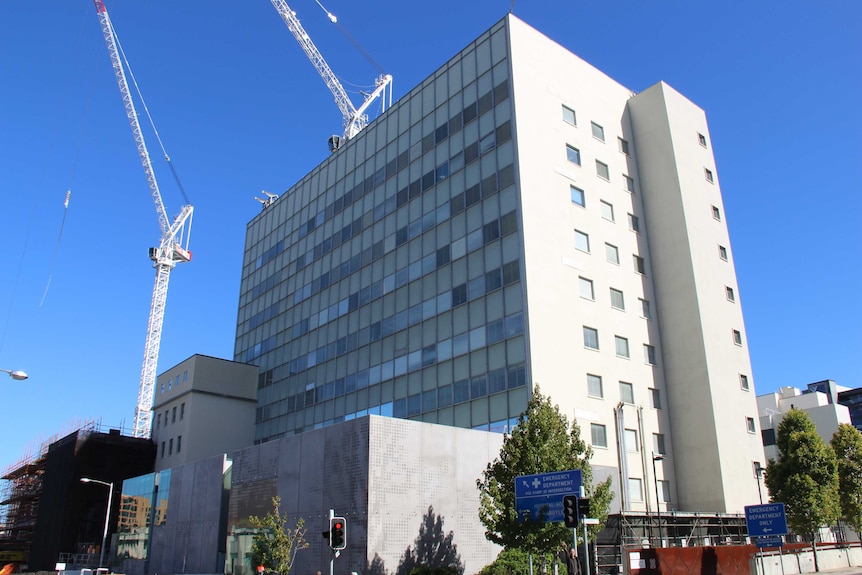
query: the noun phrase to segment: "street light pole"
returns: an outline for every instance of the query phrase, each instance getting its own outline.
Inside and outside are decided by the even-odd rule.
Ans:
[[[107,506],[102,542],[100,550],[100,555],[98,568],[102,568],[104,563],[104,556],[110,522],[111,509],[114,483],[90,478],[83,477],[79,480],[84,483],[95,483],[107,486],[109,487],[109,492]]]
[[[14,370],[0,369],[0,372],[7,373],[12,379],[20,381],[28,379],[28,374],[23,371],[18,370]]]
[[[761,487],[761,480],[765,467],[764,469],[759,461],[755,461],[754,464],[757,483],[758,488],[758,492],[760,504],[763,504],[762,492]]]
[[[659,546],[662,547],[662,537],[661,520],[660,503],[657,474],[656,469],[656,462],[664,460],[665,456],[661,454],[655,454],[653,451],[652,457],[653,473],[656,497],[656,509],[658,526],[659,540]]]

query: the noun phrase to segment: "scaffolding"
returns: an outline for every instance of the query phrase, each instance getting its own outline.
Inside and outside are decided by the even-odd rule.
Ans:
[[[632,512],[610,515],[604,528],[597,537],[595,559],[598,574],[614,574],[623,572],[623,560],[628,550],[652,547],[684,547],[699,546],[744,545],[748,543],[745,515],[739,514],[713,513],[700,512],[683,513],[674,511],[660,514],[652,513]]]
[[[39,503],[42,490],[42,482],[46,466],[46,458],[50,445],[67,434],[69,427],[88,433],[97,430],[98,424],[94,419],[82,422],[73,422],[65,426],[64,430],[44,440],[38,448],[26,453],[16,462],[8,466],[0,476],[0,554],[0,562],[27,563],[39,509]]]

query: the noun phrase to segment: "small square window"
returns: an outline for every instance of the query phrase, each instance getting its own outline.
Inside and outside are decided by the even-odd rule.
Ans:
[[[734,344],[738,345],[742,345],[742,336],[740,331],[738,330],[733,330],[732,333],[733,340]]]
[[[576,127],[576,114],[574,110],[564,105],[562,107],[562,117],[565,122],[570,124]]]
[[[583,277],[579,277],[579,292],[581,297],[585,299],[594,300],[594,293],[593,284],[592,280]]]
[[[720,245],[718,246],[719,250],[719,255],[722,260],[727,261],[728,259],[728,255],[726,247]]]
[[[748,376],[740,373],[739,378],[740,386],[742,390],[749,391],[750,389]]]
[[[589,235],[585,233],[575,229],[575,245],[576,249],[584,252],[589,253],[590,251]]]
[[[613,205],[609,203],[604,201],[600,201],[602,218],[611,221],[615,221],[614,210]]]
[[[656,354],[655,347],[651,345],[644,344],[644,352],[645,362],[650,365],[657,365],[656,358]]]
[[[591,349],[598,350],[599,348],[598,331],[595,329],[590,327],[584,326],[583,328],[584,344],[586,348]]]
[[[630,356],[628,339],[620,336],[615,336],[615,342],[616,354],[618,357],[629,358]]]
[[[182,436],[181,435],[177,437],[177,447],[176,449],[177,453],[180,453],[181,449]]]
[[[706,180],[711,183],[714,183],[714,176],[712,171],[706,168],[704,170]]]
[[[627,192],[634,193],[635,191],[634,179],[627,175],[623,175],[624,177],[625,189]]]
[[[636,255],[633,255],[634,270],[640,274],[645,275],[645,262],[644,258]]]
[[[604,135],[604,131],[602,126],[595,123],[596,122],[591,122],[591,129],[593,137],[601,141],[605,141]]]
[[[712,212],[713,218],[719,221],[721,221],[721,212],[719,208],[715,206],[712,206]]]
[[[624,295],[622,291],[610,287],[611,306],[616,309],[625,310]]]
[[[600,397],[600,398],[605,396],[605,392],[602,386],[602,380],[601,376],[594,375],[587,373],[587,394],[591,397]]]
[[[629,404],[635,404],[634,399],[633,386],[631,383],[619,381],[620,389],[620,397],[622,402]]]
[[[629,155],[629,143],[625,140],[622,138],[618,138],[619,147],[619,151],[625,155]]]
[[[636,232],[640,232],[639,219],[638,217],[634,215],[629,213],[628,215],[629,227],[630,230]]]
[[[628,488],[629,500],[635,502],[643,502],[643,493],[642,482],[640,478],[633,478],[629,477],[628,480]]]
[[[659,499],[658,503],[670,503],[670,482],[667,480],[657,480],[656,481],[659,492]]]
[[[654,433],[653,436],[653,448],[656,454],[660,454],[662,455],[666,454],[665,442],[665,438],[664,434]]]
[[[662,409],[662,405],[660,391],[655,388],[650,388],[650,392],[651,406],[654,409]]]
[[[727,300],[731,302],[735,302],[735,295],[734,291],[732,287],[726,286],[726,296]]]
[[[583,190],[574,186],[570,186],[571,201],[576,204],[580,206],[585,207],[585,194]]]
[[[609,169],[608,165],[596,159],[596,165],[597,175],[601,178],[609,181]]]
[[[607,433],[606,426],[601,424],[591,423],[591,442],[594,447],[600,447],[607,448]]]
[[[645,299],[639,298],[641,305],[641,317],[648,319],[651,319],[651,313],[650,302]]]
[[[746,427],[748,432],[753,434],[756,433],[756,429],[755,422],[754,418],[750,417],[746,417]]]
[[[707,142],[706,138],[703,134],[699,133],[697,134],[698,138],[698,141],[701,146],[705,147],[707,146]]]
[[[619,265],[619,252],[617,247],[613,245],[605,243],[606,251],[606,260],[611,263]]]
[[[588,390],[588,394],[590,397],[603,398],[603,388],[602,379],[600,376],[589,374],[587,374]]]
[[[640,451],[638,439],[637,430],[631,429],[625,429],[624,434],[625,448],[627,452],[631,452],[635,453]]]
[[[566,145],[567,157],[568,161],[581,166],[580,150],[570,145]]]

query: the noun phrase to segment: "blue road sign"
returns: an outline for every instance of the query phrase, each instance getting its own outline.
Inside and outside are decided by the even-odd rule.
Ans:
[[[515,489],[516,507],[520,521],[524,521],[528,516],[534,520],[544,517],[544,522],[563,522],[563,497],[567,495],[578,495],[582,484],[582,470],[566,470],[556,472],[522,476],[515,478]]]
[[[745,510],[746,520],[749,537],[770,537],[788,534],[785,510],[783,503],[774,503],[769,504],[745,506]]]
[[[755,537],[753,538],[755,545],[759,548],[768,548],[783,547],[783,541],[781,536],[765,536],[763,537]]]

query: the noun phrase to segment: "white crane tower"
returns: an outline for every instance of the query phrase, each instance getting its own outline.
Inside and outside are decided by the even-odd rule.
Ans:
[[[149,249],[149,256],[156,271],[156,276],[151,305],[140,384],[135,412],[133,433],[135,437],[150,438],[152,422],[152,409],[161,336],[170,273],[176,264],[190,261],[192,256],[188,249],[193,209],[191,205],[184,205],[173,222],[169,221],[158,186],[132,98],[118,47],[118,41],[107,11],[102,0],[94,0],[96,9],[137,148],[156,209],[161,230],[161,237],[158,247]],[[165,158],[170,161],[165,153]]]
[[[340,146],[343,140],[347,141],[365,128],[368,122],[366,111],[369,105],[377,98],[384,94],[385,90],[389,86],[389,98],[391,104],[391,90],[392,76],[384,73],[375,79],[375,91],[364,95],[365,99],[360,108],[355,107],[341,84],[317,48],[303,28],[295,14],[284,0],[270,0],[293,35],[334,96],[336,104],[342,113],[344,133],[340,138],[334,135],[329,140],[329,150],[334,153]],[[327,15],[332,22],[337,22],[336,17],[327,11]],[[386,103],[385,97],[382,100],[384,110]]]

